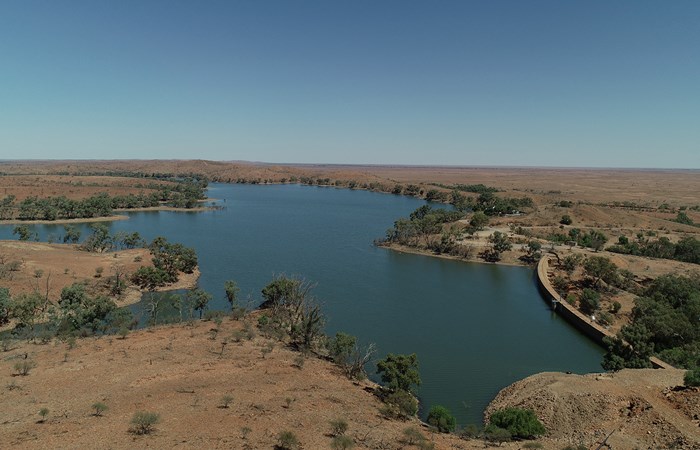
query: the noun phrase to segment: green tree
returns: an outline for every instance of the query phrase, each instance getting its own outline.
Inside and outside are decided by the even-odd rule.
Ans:
[[[334,338],[330,339],[328,343],[329,354],[335,363],[343,367],[349,364],[353,352],[357,345],[357,339],[356,337],[343,332],[337,332]]]
[[[146,289],[152,292],[158,288],[167,285],[170,278],[164,270],[155,267],[147,266],[141,266],[137,271],[132,274],[131,281],[142,289]]]
[[[584,288],[581,295],[579,300],[581,308],[585,312],[590,314],[594,312],[599,308],[600,302],[600,294],[594,290],[586,288]]]
[[[527,262],[532,263],[538,260],[541,256],[541,250],[542,246],[540,242],[536,240],[530,240],[525,247],[526,255],[520,259],[524,259]]]
[[[386,357],[377,363],[377,373],[381,375],[382,380],[390,390],[394,391],[401,390],[409,392],[413,392],[413,387],[421,385],[421,381],[418,369],[418,359],[415,353],[408,355],[389,353]]]
[[[476,231],[482,230],[488,225],[489,221],[488,216],[481,211],[476,211],[473,215],[469,223]]]
[[[31,231],[29,227],[29,226],[22,224],[23,225],[18,225],[14,227],[13,231],[13,235],[18,235],[18,239],[21,241],[27,241],[31,239],[33,233]]]
[[[224,284],[225,296],[228,302],[232,309],[237,305],[237,300],[240,289],[235,281],[231,280],[226,280]]]
[[[684,376],[684,385],[691,387],[700,387],[700,366],[695,368],[687,371]]]
[[[79,242],[81,236],[81,232],[76,226],[72,225],[65,225],[64,230],[63,243],[71,243],[75,244]]]
[[[496,252],[501,253],[512,249],[512,245],[507,235],[499,231],[495,231],[489,238],[489,242],[491,243],[492,247]]]
[[[10,296],[9,289],[4,287],[0,287],[0,326],[1,326],[9,322],[11,315],[12,300]]]
[[[178,243],[169,243],[165,237],[156,237],[149,246],[153,258],[152,259],[154,267],[163,270],[168,276],[168,282],[173,282],[177,281],[178,272],[189,273],[193,273],[198,263],[198,259],[195,250],[184,246]]]
[[[681,224],[691,225],[695,225],[693,221],[685,212],[681,211],[677,214],[675,221]]]
[[[260,307],[271,310],[271,319],[269,327],[290,337],[292,345],[305,349],[311,349],[323,336],[323,327],[325,319],[319,304],[311,294],[313,286],[309,283],[302,280],[282,276],[276,278],[261,291],[265,300]]]
[[[576,269],[580,263],[581,257],[577,254],[571,254],[565,256],[561,261],[562,268],[570,277]]]
[[[443,406],[439,405],[435,405],[430,408],[427,419],[427,423],[435,427],[441,432],[446,433],[454,431],[456,427],[456,420],[449,410]]]
[[[23,293],[16,296],[12,299],[11,310],[12,317],[16,319],[17,323],[17,327],[21,328],[26,327],[33,328],[35,322],[38,314],[45,303],[45,300],[37,291],[29,294]]]
[[[616,371],[625,368],[647,368],[652,367],[649,358],[653,355],[654,349],[654,345],[651,339],[652,335],[644,325],[634,324],[624,326],[614,338],[605,337],[603,340],[608,349],[603,358],[602,365],[603,369],[610,371]]]
[[[514,437],[524,439],[531,439],[546,433],[545,428],[537,418],[532,410],[517,408],[505,408],[492,414],[490,418],[490,425],[505,429]]]
[[[199,312],[199,317],[201,320],[204,310],[208,309],[207,308],[209,303],[212,298],[211,294],[199,288],[191,289],[187,294],[187,296],[192,305],[194,310]]]
[[[94,223],[89,226],[92,232],[85,240],[82,245],[83,249],[89,252],[104,252],[110,250],[113,246],[114,243],[112,238],[109,234],[109,227],[103,223]]]
[[[362,349],[358,346],[356,337],[339,331],[335,336],[328,341],[328,345],[329,354],[333,361],[341,367],[349,378],[354,379],[360,379],[365,377],[365,365],[371,358],[374,353],[374,344]]]
[[[593,279],[593,286],[598,287],[600,281],[602,280],[609,284],[613,283],[617,277],[617,267],[608,257],[593,256],[586,259],[583,265],[587,275]]]
[[[570,215],[564,215],[561,217],[560,224],[567,225],[571,225],[573,221]]]

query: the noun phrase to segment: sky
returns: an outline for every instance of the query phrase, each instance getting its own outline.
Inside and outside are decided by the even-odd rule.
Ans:
[[[253,0],[197,1],[167,0],[63,1],[0,0],[0,159],[198,159],[301,163],[682,168],[700,168],[700,0],[514,1]]]

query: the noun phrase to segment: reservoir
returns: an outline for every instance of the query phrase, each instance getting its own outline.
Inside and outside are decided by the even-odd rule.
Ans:
[[[397,218],[406,216],[426,202],[414,198],[354,190],[292,185],[241,185],[211,184],[208,193],[223,209],[203,212],[132,212],[129,220],[108,223],[111,231],[138,231],[147,241],[161,235],[196,249],[201,271],[200,286],[214,295],[209,309],[225,309],[224,280],[233,279],[241,286],[240,298],[257,306],[261,299],[260,291],[276,274],[296,275],[316,284],[315,292],[328,318],[327,333],[343,331],[357,336],[363,343],[376,342],[379,359],[388,353],[417,353],[423,382],[418,392],[424,418],[431,405],[440,404],[450,408],[460,425],[481,422],[484,408],[500,389],[517,380],[541,371],[569,371],[581,374],[599,370],[603,350],[553,313],[539,294],[532,268],[469,263],[401,253],[372,246],[372,241],[383,236]],[[33,225],[42,240],[63,234],[63,225]],[[0,239],[14,239],[11,226],[1,226]],[[80,225],[84,236],[90,233],[86,225]]]

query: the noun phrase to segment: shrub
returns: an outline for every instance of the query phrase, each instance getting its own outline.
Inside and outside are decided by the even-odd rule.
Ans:
[[[684,382],[686,386],[699,387],[700,385],[700,367],[696,367],[695,369],[689,370],[685,373]]]
[[[618,301],[614,301],[611,306],[609,310],[610,313],[615,314],[619,312],[622,306],[620,302]]]
[[[108,408],[104,403],[100,402],[96,402],[91,406],[94,411],[93,415],[97,417],[100,417],[104,411],[106,411]]]
[[[610,313],[603,311],[598,314],[598,318],[597,319],[600,324],[605,325],[611,325],[613,322],[613,317]]]
[[[330,421],[330,423],[332,430],[331,432],[333,436],[340,436],[344,434],[347,430],[348,428],[348,422],[343,419],[336,419],[338,420],[334,420]]]
[[[14,364],[14,369],[18,375],[23,376],[27,376],[29,373],[36,365],[33,360],[23,360]]]
[[[331,444],[332,449],[336,450],[349,449],[354,447],[354,442],[352,438],[348,436],[343,435],[339,435],[334,437]]]
[[[490,425],[505,429],[514,437],[526,439],[532,438],[543,434],[547,431],[537,418],[532,410],[516,408],[506,408],[496,412],[491,416]]]
[[[418,401],[412,394],[406,391],[400,390],[388,395],[385,400],[387,404],[391,406],[388,411],[390,416],[393,416],[401,418],[406,418],[416,416],[418,409]]]
[[[475,438],[479,436],[480,435],[480,431],[479,427],[475,424],[466,424],[460,433],[463,438]]]
[[[278,448],[285,450],[295,450],[299,448],[299,442],[297,438],[293,432],[289,431],[281,431],[278,436]]]
[[[404,429],[403,434],[404,437],[403,440],[407,445],[413,445],[417,443],[421,442],[425,440],[425,438],[421,432],[415,426],[411,426]]]
[[[220,408],[222,408],[227,409],[233,401],[234,399],[232,396],[228,395],[224,395],[220,400]]]
[[[500,443],[510,441],[512,438],[512,434],[506,429],[491,424],[485,428],[484,433],[484,438],[489,441],[496,442]]]
[[[572,220],[570,216],[568,215],[563,215],[559,223],[563,225],[570,225],[572,224]]]
[[[147,412],[139,411],[134,414],[131,420],[132,427],[131,431],[136,434],[141,435],[149,434],[154,430],[154,426],[160,421],[160,417],[157,413],[151,412]]]
[[[41,417],[40,423],[41,422],[45,422],[46,418],[49,413],[49,409],[45,407],[40,409],[39,414]]]
[[[427,422],[437,428],[439,432],[447,433],[455,430],[456,424],[456,419],[445,406],[437,405],[433,405],[430,409],[427,419]]]

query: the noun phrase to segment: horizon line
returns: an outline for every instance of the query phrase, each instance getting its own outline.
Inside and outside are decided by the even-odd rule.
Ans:
[[[692,168],[668,167],[649,167],[591,166],[505,165],[477,164],[472,165],[452,164],[416,164],[394,163],[335,163],[285,162],[274,162],[260,161],[193,158],[189,159],[177,158],[113,158],[109,159],[99,158],[68,158],[64,159],[44,158],[25,158],[21,159],[0,159],[0,164],[9,163],[73,162],[153,162],[158,161],[205,162],[249,164],[258,165],[300,167],[364,167],[387,168],[418,168],[467,169],[560,169],[569,170],[573,169],[584,170],[595,170],[664,171],[699,171],[700,167]]]

